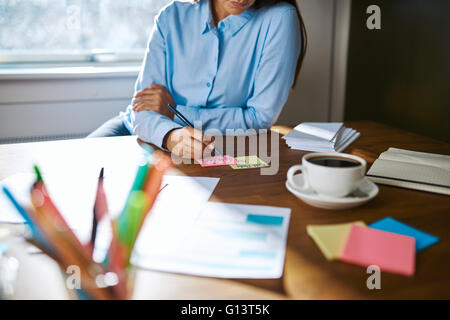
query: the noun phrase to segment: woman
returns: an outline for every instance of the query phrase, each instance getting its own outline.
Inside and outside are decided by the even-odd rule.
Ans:
[[[170,110],[166,105],[171,104],[191,122],[201,121],[203,129],[218,129],[224,134],[227,129],[269,128],[277,119],[288,97],[291,86],[295,83],[305,51],[306,38],[303,23],[295,0],[198,0],[194,2],[172,2],[162,9],[156,18],[142,67],[135,88],[135,94],[127,111],[110,120],[94,132],[89,137],[137,134],[140,139],[166,149],[182,157],[191,157],[204,149],[213,147],[202,134],[195,129],[185,126]]]

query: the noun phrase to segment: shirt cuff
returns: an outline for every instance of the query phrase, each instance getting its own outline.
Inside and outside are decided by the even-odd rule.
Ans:
[[[178,124],[170,120],[169,120],[159,123],[157,128],[156,129],[155,142],[153,143],[165,151],[169,151],[163,147],[163,142],[164,138],[168,132],[174,130],[172,129],[177,129],[183,127]]]
[[[188,120],[195,126],[195,122],[200,120],[199,113],[199,107],[190,106],[178,105],[177,104],[176,109],[178,111]],[[179,124],[180,122],[180,121],[176,115],[174,117]]]
[[[165,119],[161,118],[155,126],[152,131],[149,135],[141,136],[140,137],[138,133],[139,138],[140,138],[146,142],[152,143],[153,144],[165,151],[169,151],[167,149],[163,148],[162,143],[163,145],[163,140],[166,134],[171,130],[180,128],[183,127],[167,118]]]

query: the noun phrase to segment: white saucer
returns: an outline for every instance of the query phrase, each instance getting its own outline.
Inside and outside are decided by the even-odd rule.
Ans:
[[[294,187],[286,180],[286,188],[293,194],[306,203],[312,206],[327,209],[346,209],[359,206],[371,200],[378,194],[379,190],[376,184],[375,184],[365,177],[359,188],[354,192],[348,196],[341,198],[333,198],[321,196],[312,190],[301,190]],[[303,181],[303,177],[301,173],[294,175],[293,179],[296,184],[302,185]]]

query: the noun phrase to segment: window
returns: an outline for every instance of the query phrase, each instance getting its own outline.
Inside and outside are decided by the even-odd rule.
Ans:
[[[153,20],[158,11],[170,0],[0,0],[0,63],[41,62],[82,61],[100,62],[141,60],[143,56],[149,34],[153,26]]]

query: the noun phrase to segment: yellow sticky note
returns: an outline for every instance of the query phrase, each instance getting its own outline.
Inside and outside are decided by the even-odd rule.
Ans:
[[[247,156],[237,157],[236,160],[237,164],[235,165],[231,165],[231,168],[236,169],[244,169],[257,168],[268,167],[269,165],[258,157],[253,155],[254,156]]]
[[[316,244],[328,260],[332,260],[340,258],[344,250],[346,243],[352,224],[363,226],[367,226],[364,222],[360,221],[355,221],[355,222],[339,224],[321,225],[307,225],[307,231],[308,235],[312,237]]]

